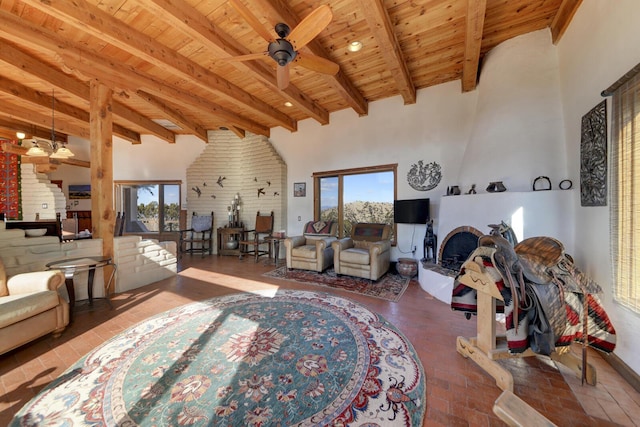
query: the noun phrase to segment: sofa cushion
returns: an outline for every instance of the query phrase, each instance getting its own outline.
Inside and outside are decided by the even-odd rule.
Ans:
[[[59,304],[59,297],[57,291],[43,291],[37,293],[0,297],[0,328],[13,324],[36,315],[40,313],[55,307]]]
[[[343,263],[366,265],[370,265],[370,255],[368,249],[356,248],[350,248],[340,252],[340,262]]]
[[[313,236],[321,235],[323,236],[330,235],[332,226],[334,221],[309,221],[305,226],[303,233],[306,236],[312,235]]]
[[[292,256],[297,258],[301,258],[315,260],[317,255],[316,250],[315,244],[311,245],[305,245],[296,247],[292,249]]]

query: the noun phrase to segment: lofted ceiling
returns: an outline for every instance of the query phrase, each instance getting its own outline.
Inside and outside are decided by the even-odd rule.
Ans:
[[[52,123],[57,133],[56,139],[63,141],[68,134],[89,139],[90,81],[96,81],[113,89],[113,134],[136,144],[142,135],[152,135],[173,144],[176,134],[192,134],[206,141],[206,130],[229,129],[241,137],[247,132],[268,136],[271,128],[280,127],[296,132],[298,121],[310,118],[322,124],[329,124],[329,113],[352,108],[358,115],[367,115],[369,102],[400,95],[408,105],[416,102],[416,90],[459,79],[461,92],[475,90],[484,55],[499,43],[519,35],[549,27],[555,44],[562,35],[582,0],[177,0],[0,0],[0,136],[14,138],[18,129],[31,137],[50,138]],[[332,20],[299,54],[320,56],[340,65],[336,75],[324,74],[290,63],[290,85],[281,91],[276,82],[276,63],[269,58],[238,62],[228,58],[266,51],[267,43],[241,13],[246,8],[275,39],[274,25],[282,21],[293,28],[320,5],[330,6]],[[346,49],[351,41],[362,41],[363,48],[355,53]]]

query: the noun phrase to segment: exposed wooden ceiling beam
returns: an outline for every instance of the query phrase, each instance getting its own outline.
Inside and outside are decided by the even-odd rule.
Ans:
[[[466,92],[474,90],[477,84],[481,49],[487,0],[467,0],[466,28],[464,58],[462,74],[462,91]]]
[[[3,128],[9,131],[7,134],[10,138],[16,140],[17,138],[15,134],[16,132],[20,131],[25,133],[27,138],[51,139],[51,130],[43,127],[37,126],[29,122],[16,119],[7,119],[0,117],[0,128]],[[55,132],[55,137],[56,141],[66,142],[69,137],[65,134]]]
[[[32,123],[44,128],[44,127],[51,126],[51,116],[48,114],[42,114],[32,109],[19,106],[6,102],[5,101],[0,109],[0,114],[8,116]],[[67,120],[57,120],[55,124],[56,130],[64,133],[78,136],[87,139],[89,138],[88,129],[87,127],[78,125]]]
[[[405,104],[414,104],[416,101],[416,90],[411,78],[407,65],[405,61],[392,24],[386,8],[381,0],[359,0],[363,14],[376,40],[380,46],[380,50],[402,96]]]
[[[336,75],[318,74],[330,86],[341,96],[355,112],[362,116],[368,114],[368,103],[350,79],[346,75],[343,71],[339,71]],[[268,16],[280,22],[286,22],[292,29],[302,20],[281,0],[254,0],[253,3]],[[327,51],[317,39],[313,39],[305,48],[313,54],[330,60],[331,59]]]
[[[0,76],[0,90],[30,103],[46,108],[51,108],[54,104],[53,97],[39,92]],[[52,113],[58,113],[81,122],[80,126],[88,127],[90,120],[89,112],[60,101],[56,101],[54,109]],[[135,139],[131,142],[140,142],[139,135],[133,131],[125,128],[117,124],[113,124],[113,133],[121,137],[130,140]],[[51,120],[53,125],[55,121],[52,116]],[[24,120],[29,116],[21,118]]]
[[[223,122],[248,130],[255,134],[269,136],[270,129],[255,122],[230,112],[222,107],[195,94],[181,90],[158,81],[151,77],[142,74],[127,66],[106,61],[96,55],[87,52],[80,58],[65,53],[61,55],[66,65],[77,69],[83,73],[92,73],[103,82],[110,82],[113,86],[128,90],[134,94],[140,87],[159,98],[168,99],[187,108],[198,110],[200,116],[208,114]]]
[[[555,15],[550,27],[551,31],[553,44],[557,44],[568,27],[575,13],[582,3],[582,0],[563,0],[556,14]]]
[[[205,17],[183,0],[137,0],[142,6],[191,37],[204,45],[218,57],[223,58],[234,57],[251,53],[237,42],[230,36],[219,31]],[[322,124],[329,124],[329,112],[321,107],[292,84],[283,90],[279,90],[272,68],[260,61],[241,62],[237,61],[232,64],[241,71],[251,74],[275,92],[279,93],[298,108]]]
[[[19,20],[16,16],[0,9],[0,35],[17,43],[24,44],[37,49],[43,49],[56,54],[61,58],[62,65],[89,76],[112,82],[120,88],[127,89],[133,92],[142,87],[158,96],[168,97],[177,103],[201,111],[205,111],[219,118],[223,121],[250,131],[255,134],[269,136],[270,129],[229,111],[216,104],[198,96],[175,88],[140,73],[131,67],[110,61],[102,56],[86,49],[79,44],[65,39],[53,32]],[[49,77],[55,86],[88,100],[88,85],[49,68],[51,72]],[[9,46],[5,43],[0,43],[0,53]],[[118,103],[114,103],[114,110],[119,111]],[[14,48],[13,53],[21,51]],[[37,67],[29,67],[31,71]],[[21,61],[28,59],[20,57]]]
[[[82,0],[76,0],[72,3],[61,0],[49,0],[45,3],[38,0],[23,0],[23,2],[52,16],[73,25],[80,30],[86,32],[154,65],[160,67],[188,80],[203,90],[225,98],[233,103],[241,104],[246,108],[277,122],[281,126],[292,131],[297,130],[297,123],[293,119],[228,81],[214,74],[202,66],[170,49],[148,36],[128,26],[123,22],[104,12],[100,9]]]
[[[149,93],[140,90],[136,92],[139,97],[160,110],[166,115],[169,116],[171,120],[179,126],[191,132],[196,136],[203,140],[206,144],[208,141],[207,132],[205,128],[198,124],[186,118],[178,111],[169,106],[159,98]]]
[[[84,100],[88,103],[89,91],[88,85],[48,66],[20,49],[7,43],[0,43],[0,60],[49,83],[54,87],[61,90],[74,95]],[[175,134],[149,119],[141,115],[122,104],[116,102],[113,106],[115,115],[132,124],[144,129],[150,133],[168,142],[175,142]],[[10,25],[5,25],[3,30],[8,31],[15,27]],[[0,20],[6,17],[6,14],[0,14]],[[12,35],[19,37],[21,32]]]

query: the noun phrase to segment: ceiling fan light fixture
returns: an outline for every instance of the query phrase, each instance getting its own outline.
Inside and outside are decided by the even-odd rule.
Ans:
[[[349,43],[347,49],[351,52],[356,52],[361,50],[363,46],[363,43],[360,41],[353,41]]]
[[[20,140],[21,140],[25,139],[26,135],[24,132],[19,131],[17,132],[16,133],[16,137]]]
[[[268,49],[269,56],[277,62],[279,66],[284,66],[291,62],[296,56],[296,52],[290,42],[284,39],[277,39],[277,40],[269,44]]]

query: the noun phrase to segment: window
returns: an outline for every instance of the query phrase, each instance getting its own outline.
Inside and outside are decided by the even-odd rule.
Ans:
[[[314,173],[315,215],[317,219],[339,221],[339,237],[350,236],[353,223],[359,222],[382,223],[393,224],[393,203],[396,193],[396,178],[397,164],[371,167]]]
[[[614,296],[617,301],[637,312],[640,312],[640,77],[637,72],[633,77],[629,78],[627,73],[627,80],[613,91],[612,112],[613,128],[611,150],[611,201],[610,206],[613,280],[614,286]]]
[[[125,212],[125,232],[136,233],[144,233],[149,232],[153,233],[177,231],[179,227],[179,220],[181,208],[180,201],[180,182],[152,182],[141,181],[137,182],[116,182],[117,210]]]

